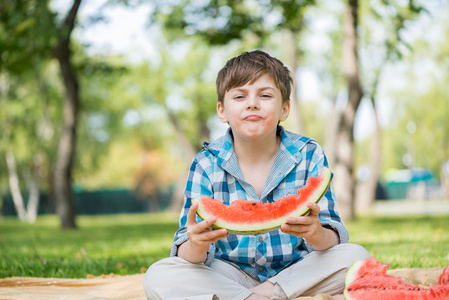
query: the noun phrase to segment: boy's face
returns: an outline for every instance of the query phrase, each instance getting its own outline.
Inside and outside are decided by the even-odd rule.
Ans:
[[[233,88],[225,93],[224,99],[223,103],[218,102],[217,107],[217,113],[220,119],[224,123],[229,123],[234,135],[247,139],[254,139],[267,137],[270,134],[275,133],[279,121],[283,121],[287,119],[290,108],[290,101],[282,102],[282,97],[281,93],[269,75],[263,75],[252,84],[247,83],[244,86]]]

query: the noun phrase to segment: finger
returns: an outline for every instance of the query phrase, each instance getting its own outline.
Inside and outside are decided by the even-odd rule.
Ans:
[[[296,236],[301,236],[302,232],[303,233],[301,229],[303,228],[301,227],[303,226],[299,225],[283,224],[281,227],[282,232],[284,232],[284,233]]]
[[[203,233],[201,239],[202,241],[206,241],[210,243],[213,243],[223,238],[228,236],[228,233],[226,229],[220,229],[218,230],[214,230],[206,232]]]
[[[196,224],[196,212],[199,205],[199,203],[195,203],[191,205],[189,210],[188,213],[187,220],[186,224],[187,226]]]
[[[213,216],[208,219],[204,220],[198,224],[197,229],[198,227],[198,232],[202,232],[208,229],[212,226],[212,224],[216,222],[217,218]]]
[[[310,202],[306,204],[308,205],[307,206],[310,210],[309,214],[307,215],[312,216],[318,216],[318,215],[320,211],[320,207],[316,203]]]
[[[195,242],[196,244],[209,245],[214,243],[223,238],[227,237],[228,233],[226,229],[221,229],[219,230],[213,230],[207,231],[189,236],[191,242]]]
[[[302,224],[306,224],[308,223],[306,218],[304,217],[287,217],[286,219],[286,223],[291,225]]]
[[[196,218],[196,214],[199,203],[196,203],[192,204],[189,210],[187,218],[187,222],[186,225],[202,224],[201,228],[203,230],[209,227],[214,223],[216,222],[216,217],[212,217],[203,221],[199,223],[197,223]]]
[[[201,232],[207,228],[209,228],[215,221],[216,223],[216,217],[212,217],[199,223],[197,223],[196,218],[196,214],[199,203],[195,203],[193,204],[192,204],[189,210],[187,218],[186,226],[190,227],[194,225],[200,225],[197,230],[194,231],[199,232]]]
[[[288,233],[288,235],[291,231],[291,225],[287,224],[282,224],[281,227],[281,231],[285,232],[283,233]]]

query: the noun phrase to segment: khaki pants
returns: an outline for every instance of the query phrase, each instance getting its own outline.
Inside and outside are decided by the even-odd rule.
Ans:
[[[216,258],[209,267],[202,263],[192,264],[178,257],[170,257],[155,263],[150,267],[145,275],[143,283],[147,298],[151,300],[177,300],[181,299],[190,300],[213,300],[217,299],[224,300],[242,300],[246,298],[252,293],[249,289],[258,286],[260,282],[234,266]],[[355,244],[340,244],[324,251],[313,251],[302,260],[290,266],[268,280],[276,286],[271,299],[293,299],[299,296],[315,295],[319,293],[336,294],[342,293],[344,286],[344,281],[347,270],[355,260],[368,258],[370,254],[362,247]]]

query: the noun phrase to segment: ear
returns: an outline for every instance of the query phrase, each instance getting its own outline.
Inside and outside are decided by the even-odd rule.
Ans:
[[[217,102],[217,114],[222,123],[228,123],[228,121],[225,112],[224,108],[224,104],[221,102]]]
[[[282,111],[280,116],[279,121],[284,121],[288,118],[290,110],[290,101],[285,101],[282,105]]]

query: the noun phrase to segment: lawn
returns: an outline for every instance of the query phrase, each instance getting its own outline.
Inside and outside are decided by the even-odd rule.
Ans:
[[[0,278],[18,276],[85,278],[88,274],[96,276],[112,273],[124,275],[144,272],[150,264],[169,255],[173,235],[177,228],[177,215],[161,213],[159,214],[134,214],[91,216],[81,216],[77,219],[79,230],[59,230],[59,220],[54,216],[41,216],[34,225],[24,224],[11,217],[0,220]],[[446,266],[449,262],[449,215],[440,216],[398,217],[365,217],[346,224],[351,236],[351,242],[361,244],[380,261],[391,264],[391,268]]]
[[[173,235],[177,228],[177,216],[166,214],[124,214],[120,215],[83,216],[77,218],[79,230],[59,230],[59,221],[56,216],[47,216],[39,217],[36,223],[32,225],[20,223],[16,218],[6,218],[0,222],[0,278],[14,276],[63,277],[76,278],[84,278],[89,274],[97,276],[103,274],[113,273],[122,275],[140,273],[152,263],[168,255],[170,251]]]

